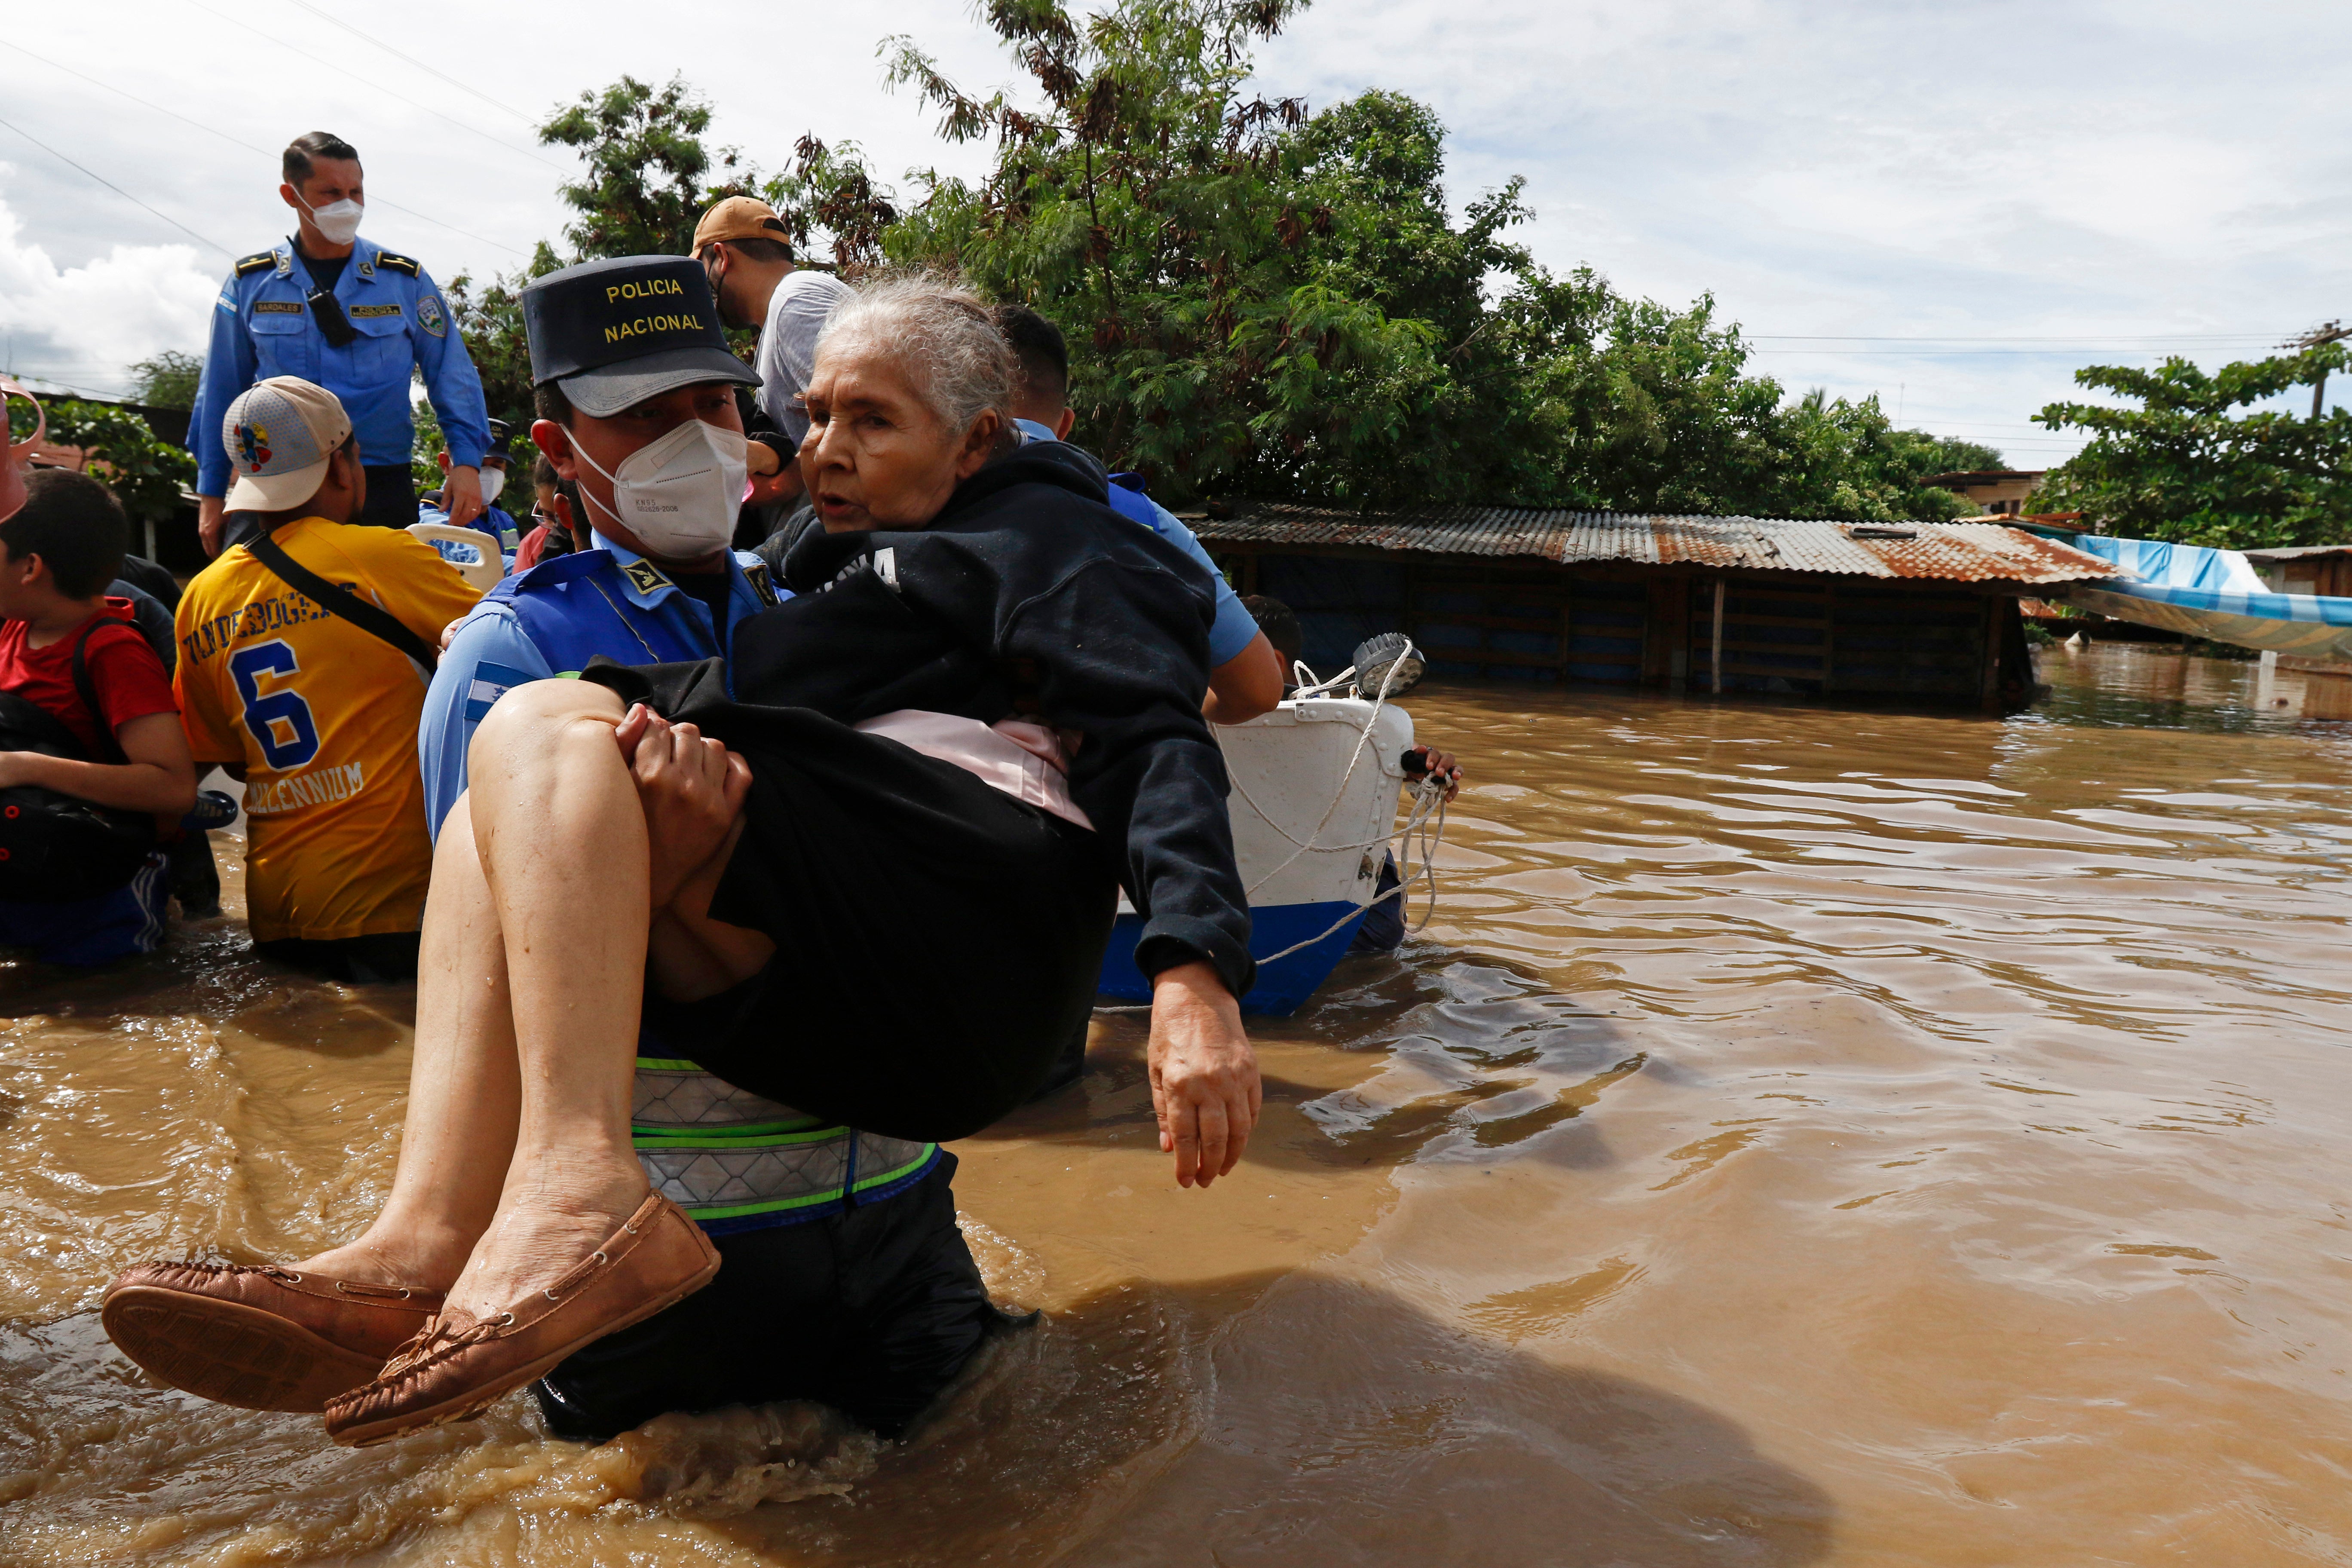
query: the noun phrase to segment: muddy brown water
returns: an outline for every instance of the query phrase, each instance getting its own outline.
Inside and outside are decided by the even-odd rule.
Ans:
[[[2308,723],[2252,668],[2126,647],[2043,655],[2053,697],[2012,720],[1461,685],[1414,694],[1418,725],[1469,760],[1435,922],[1395,959],[1353,960],[1298,1017],[1259,1024],[1269,1115],[1243,1170],[1207,1194],[1178,1192],[1152,1142],[1136,1020],[1100,1015],[1085,1085],[961,1147],[961,1205],[996,1292],[1048,1312],[1044,1328],[1002,1345],[916,1441],[880,1447],[803,1407],[672,1418],[599,1449],[546,1441],[520,1396],[483,1421],[359,1453],[333,1448],[311,1419],[228,1411],[152,1387],[106,1346],[93,1308],[114,1270],[150,1256],[299,1256],[355,1229],[389,1183],[409,1050],[409,995],[295,982],[242,959],[233,921],[184,929],[166,955],[97,980],[0,971],[0,1539],[6,1563],[1344,1563],[1712,1564],[2314,1563],[2351,1562],[2352,1009],[2345,982],[2352,725]]]

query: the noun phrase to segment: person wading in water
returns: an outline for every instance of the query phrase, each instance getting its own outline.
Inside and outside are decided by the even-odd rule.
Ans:
[[[793,597],[737,630],[731,664],[591,666],[581,679],[534,681],[506,693],[475,736],[467,795],[442,828],[427,917],[411,1100],[392,1197],[361,1239],[278,1269],[154,1263],[129,1271],[109,1292],[104,1319],[119,1347],[179,1387],[324,1406],[335,1438],[358,1445],[472,1415],[585,1347],[698,1292],[719,1268],[704,1234],[649,1184],[629,1140],[638,1023],[692,1046],[699,1068],[763,1098],[888,1137],[939,1142],[975,1132],[1022,1102],[1091,996],[1119,884],[1146,920],[1137,961],[1155,981],[1149,1069],[1161,1139],[1180,1184],[1208,1185],[1237,1163],[1261,1109],[1257,1068],[1234,1002],[1251,984],[1247,911],[1229,839],[1223,766],[1202,717],[1213,595],[1196,563],[1106,506],[1099,469],[1051,443],[1011,444],[1012,353],[979,300],[961,289],[919,278],[879,283],[838,310],[820,343],[802,468],[824,523],[786,559]],[[614,468],[616,510],[725,507],[742,495],[740,437],[696,419]],[[563,341],[602,344],[647,308],[610,290],[541,301],[586,321]],[[623,356],[597,351],[533,370],[566,395]],[[363,1294],[400,1320],[355,1329],[345,1315]],[[378,1349],[392,1356],[373,1377],[351,1373]]]

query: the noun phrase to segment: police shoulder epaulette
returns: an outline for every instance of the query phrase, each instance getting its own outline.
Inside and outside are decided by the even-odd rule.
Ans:
[[[609,552],[600,549],[573,552],[542,562],[528,572],[509,579],[519,589],[536,589],[574,580],[613,564],[614,559]]]
[[[414,258],[388,251],[381,251],[375,258],[378,266],[415,277],[421,271],[421,264]]]
[[[273,268],[276,264],[276,257],[272,251],[265,251],[238,258],[234,264],[234,272],[240,277]]]
[[[741,568],[750,585],[763,604],[773,605],[779,602],[772,583],[769,568],[764,561],[754,559],[740,563]]]
[[[648,561],[640,559],[627,563],[622,568],[625,576],[639,594],[650,595],[664,587],[671,586],[671,580],[657,567]]]

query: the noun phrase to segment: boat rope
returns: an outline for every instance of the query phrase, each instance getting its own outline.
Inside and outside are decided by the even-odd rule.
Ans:
[[[1395,837],[1393,832],[1357,843],[1324,844],[1318,841],[1318,836],[1345,800],[1349,784],[1370,743],[1381,712],[1402,659],[1391,662],[1373,700],[1372,709],[1360,731],[1346,771],[1325,812],[1305,840],[1292,834],[1255,801],[1237,775],[1231,776],[1234,789],[1268,826],[1295,847],[1291,854],[1245,889],[1245,898],[1254,894],[1309,850],[1332,852],[1368,849],[1375,844],[1387,845]],[[1297,699],[1319,695],[1352,678],[1355,672],[1352,666],[1329,680],[1301,688]],[[1294,668],[1311,679],[1313,672],[1299,663]],[[1417,652],[1408,639],[1407,649]]]
[[[1399,862],[1400,886],[1350,910],[1320,933],[1256,960],[1262,965],[1321,942],[1375,905],[1392,898],[1409,900],[1416,882],[1427,886],[1428,902],[1420,921],[1406,929],[1416,935],[1433,917],[1435,902],[1433,852],[1442,840],[1445,816],[1444,784],[1427,777],[1413,788],[1413,805],[1403,826],[1364,841],[1326,844],[1318,837],[1347,796],[1349,786],[1372,739],[1381,712],[1403,659],[1392,660],[1385,671],[1342,778],[1321,818],[1304,840],[1292,834],[1251,796],[1237,773],[1231,778],[1234,789],[1264,822],[1295,847],[1291,854],[1246,889],[1245,897],[1253,895],[1307,852],[1342,852],[1380,847]],[[1327,681],[1318,680],[1312,669],[1294,660],[1294,672],[1302,681],[1297,697],[1319,696],[1348,682],[1357,673],[1352,666]],[[1422,852],[1415,868],[1413,851],[1417,841]],[[1417,655],[1418,649],[1407,639],[1406,652]]]

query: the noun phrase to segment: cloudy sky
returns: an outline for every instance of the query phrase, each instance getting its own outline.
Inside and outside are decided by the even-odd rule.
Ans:
[[[1723,0],[1322,0],[1259,58],[1264,89],[1323,104],[1377,85],[1433,103],[1453,132],[1448,189],[1457,202],[1520,174],[1538,217],[1522,237],[1548,266],[1594,265],[1623,289],[1680,304],[1710,290],[1785,387],[1880,397],[1905,423],[1999,446],[2017,466],[2045,467],[2074,447],[2027,422],[2086,363],[2243,358],[2352,306],[2352,97],[2343,90],[2352,5],[2294,3]],[[717,105],[716,137],[775,167],[803,132],[861,143],[886,174],[925,164],[970,173],[979,154],[940,145],[914,101],[883,90],[875,48],[885,31],[912,32],[968,88],[1010,78],[961,3],[900,0],[887,7],[481,4],[290,0],[261,9],[205,0],[100,0],[9,31],[0,51],[0,354],[17,374],[100,394],[120,389],[126,363],[163,348],[198,350],[225,264],[285,233],[275,153],[293,133],[325,127],[359,145],[368,170],[371,238],[417,253],[436,276],[510,267],[563,221],[553,186],[572,166],[530,132],[551,104],[619,76],[686,77]]]

